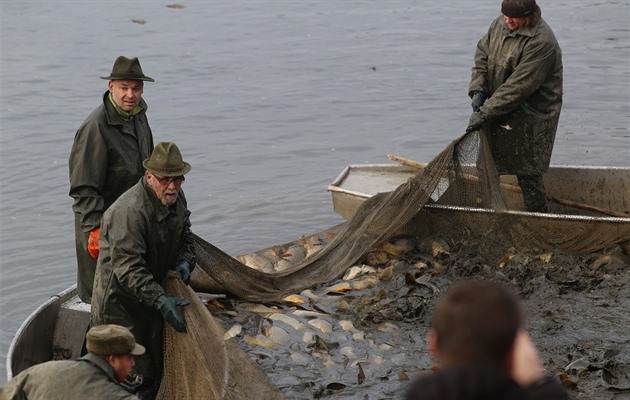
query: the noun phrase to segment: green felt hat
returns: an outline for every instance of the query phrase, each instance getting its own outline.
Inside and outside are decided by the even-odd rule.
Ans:
[[[156,146],[151,155],[151,157],[143,161],[143,167],[147,170],[154,174],[166,177],[170,177],[181,176],[187,173],[191,170],[191,165],[183,160],[181,153],[176,144],[172,142],[161,142]]]
[[[130,59],[120,55],[114,62],[111,74],[106,77],[101,77],[101,79],[114,80],[137,80],[154,82],[154,79],[144,75],[138,59],[135,57]]]

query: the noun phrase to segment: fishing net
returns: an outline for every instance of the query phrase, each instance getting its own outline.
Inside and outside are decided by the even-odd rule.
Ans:
[[[280,400],[285,398],[250,358],[239,347],[233,340],[224,340],[224,331],[220,323],[208,311],[195,293],[181,281],[179,273],[173,273],[166,277],[164,284],[165,289],[169,294],[189,300],[191,304],[183,310],[187,323],[187,333],[180,333],[166,323],[164,328],[165,346],[164,358],[165,373],[157,399],[214,399],[237,400],[245,399]]]
[[[523,213],[508,211],[518,190],[510,190],[497,173],[485,132],[471,132],[454,141],[414,176],[391,192],[377,194],[364,201],[347,222],[324,234],[326,245],[314,254],[281,270],[256,269],[229,255],[197,236],[195,240],[198,267],[193,272],[191,286],[198,292],[225,293],[243,300],[263,302],[279,300],[286,296],[339,278],[373,247],[397,234],[408,232],[419,235],[453,231],[480,231],[491,247],[534,246],[549,248],[558,245],[578,251],[590,251],[608,246],[619,233],[577,223],[569,233],[565,224],[554,225],[553,218],[547,222],[544,230],[532,226]],[[171,328],[166,329],[165,372],[162,388],[169,399],[190,398],[222,399],[251,398],[284,398],[265,378],[258,368],[234,342],[223,338],[223,329],[201,302],[181,285],[169,283],[166,288],[170,294],[188,298],[193,303],[184,310],[188,325],[188,334],[177,334]],[[470,208],[492,210],[492,218],[481,221]],[[443,214],[436,205],[450,205],[468,212]],[[629,224],[621,225],[619,229],[628,229]]]

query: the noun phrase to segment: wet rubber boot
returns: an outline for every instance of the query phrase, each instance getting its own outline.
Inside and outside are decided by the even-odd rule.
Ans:
[[[542,176],[540,175],[518,175],[517,177],[519,185],[523,194],[523,198],[526,210],[532,212],[538,212],[545,213],[549,212],[547,202],[546,193]]]

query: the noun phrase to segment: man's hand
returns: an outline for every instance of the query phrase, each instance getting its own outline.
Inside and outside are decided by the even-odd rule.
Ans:
[[[93,259],[97,259],[100,251],[99,241],[100,233],[100,227],[98,227],[89,232],[88,243],[88,251],[90,255]]]
[[[512,361],[511,376],[517,383],[523,387],[529,386],[539,379],[543,377],[545,369],[541,361],[536,348],[528,333],[522,329],[517,333],[514,343],[512,354]]]
[[[179,332],[186,332],[186,321],[176,307],[179,306],[186,306],[190,304],[188,300],[172,296],[160,295],[153,305],[154,308],[159,311],[164,319],[168,322]]]
[[[470,132],[475,131],[482,127],[486,120],[480,112],[473,112],[470,118],[468,127],[466,128],[466,132]]]
[[[192,270],[194,268],[187,261],[183,260],[181,260],[175,265],[174,270],[181,273],[182,277],[182,281],[187,285],[189,284]]]
[[[472,99],[471,105],[474,112],[479,112],[480,108],[484,103],[487,97],[486,97],[485,93],[481,92],[474,92]]]

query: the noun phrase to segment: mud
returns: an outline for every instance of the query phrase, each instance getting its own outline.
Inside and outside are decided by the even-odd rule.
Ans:
[[[277,303],[260,305],[224,300],[209,304],[210,309],[223,323],[242,347],[289,399],[402,399],[410,381],[418,375],[431,373],[435,363],[424,350],[424,337],[430,325],[431,312],[437,298],[455,282],[473,278],[505,282],[520,295],[527,317],[527,328],[535,341],[549,374],[560,380],[573,399],[630,399],[630,260],[621,248],[612,248],[598,254],[575,254],[529,250],[524,252],[468,241],[454,242],[439,238],[416,243],[410,251],[392,258],[391,252],[379,258],[376,251],[362,261],[377,264],[370,267],[360,264],[353,270],[360,275],[310,290]]]

